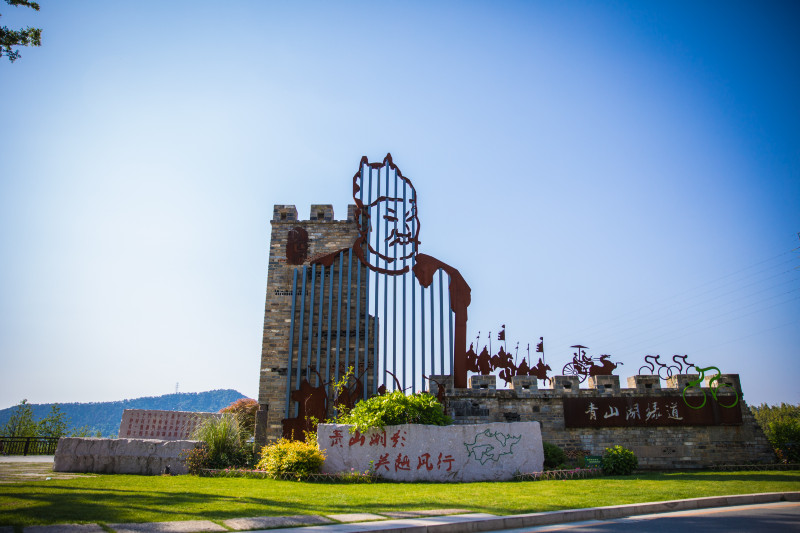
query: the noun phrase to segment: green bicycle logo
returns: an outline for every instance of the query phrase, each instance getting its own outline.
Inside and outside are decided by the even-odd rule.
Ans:
[[[705,406],[707,402],[707,396],[705,391],[699,386],[705,378],[705,373],[712,370],[716,371],[716,375],[712,376],[709,380],[709,386],[710,392],[715,401],[722,407],[727,408],[734,408],[738,403],[739,399],[738,394],[733,386],[728,383],[723,383],[719,381],[721,374],[720,369],[714,366],[710,366],[705,368],[694,367],[699,373],[699,379],[691,381],[684,388],[682,394],[683,401],[689,408],[697,410]],[[696,386],[702,393],[702,403],[696,406],[692,405],[686,398],[686,391]],[[719,390],[726,387],[732,390],[734,398],[733,402],[729,405],[722,403],[718,397]]]

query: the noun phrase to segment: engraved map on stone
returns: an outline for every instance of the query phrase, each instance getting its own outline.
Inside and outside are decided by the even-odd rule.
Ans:
[[[470,443],[465,442],[464,444],[468,452],[468,456],[473,457],[483,465],[490,460],[497,462],[501,456],[508,455],[513,453],[513,446],[520,441],[521,435],[514,436],[510,434],[506,434],[499,432],[491,432],[488,428],[482,432],[476,434],[474,441]]]

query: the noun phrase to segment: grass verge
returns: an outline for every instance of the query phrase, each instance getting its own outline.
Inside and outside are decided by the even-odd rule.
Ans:
[[[61,523],[88,523],[143,522],[198,519],[221,520],[240,517],[363,512],[377,513],[402,510],[454,508],[497,514],[513,514],[720,495],[800,490],[800,471],[773,472],[712,472],[645,474],[623,477],[604,477],[591,479],[515,482],[441,484],[332,484],[235,478],[201,478],[193,476],[159,476],[99,475],[95,477],[5,484],[0,485],[0,525],[39,525]]]

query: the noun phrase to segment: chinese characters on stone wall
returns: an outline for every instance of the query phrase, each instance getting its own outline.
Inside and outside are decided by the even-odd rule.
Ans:
[[[403,453],[406,443],[407,432],[402,430],[393,431],[387,439],[387,433],[385,429],[373,432],[368,436],[355,430],[352,434],[337,428],[329,435],[330,447],[343,447],[347,446],[374,447],[374,457],[371,462],[374,472],[389,471],[392,467],[395,472],[416,470],[421,471],[443,470],[451,473],[454,459],[451,454],[446,454],[442,452],[432,454],[428,451],[410,455]]]
[[[208,413],[181,412],[173,411],[126,409],[123,414],[119,432],[119,438],[136,438],[170,440],[181,440],[190,439],[194,431],[204,418],[215,415]]]
[[[699,425],[738,425],[743,422],[740,408],[728,409],[722,408],[715,402],[709,402],[700,409],[691,409],[683,401],[680,395],[668,396],[607,398],[601,397],[567,398],[563,399],[565,427],[616,427],[639,426],[676,426]]]

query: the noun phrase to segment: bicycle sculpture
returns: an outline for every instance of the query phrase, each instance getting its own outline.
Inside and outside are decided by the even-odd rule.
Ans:
[[[610,355],[604,354],[596,358],[587,356],[585,350],[587,347],[580,345],[571,346],[579,350],[573,354],[573,361],[565,365],[562,371],[562,375],[569,376],[579,376],[581,384],[585,381],[587,377],[603,375],[612,375],[613,370],[624,363],[614,363],[608,360]],[[596,361],[601,364],[595,364]]]
[[[674,355],[672,359],[675,364],[669,365],[660,362],[660,355],[646,355],[644,358],[646,364],[639,368],[638,373],[643,374],[642,369],[648,369],[650,375],[658,375],[660,379],[666,380],[677,374],[681,374],[688,373],[691,368],[696,368],[695,365],[687,361],[688,355]]]
[[[719,368],[712,366],[701,368],[694,366],[699,375],[698,379],[690,382],[685,386],[682,392],[683,401],[689,407],[696,410],[704,407],[707,401],[707,396],[705,390],[699,386],[703,381],[705,377],[705,372],[713,370],[718,373],[709,379],[709,388],[711,395],[720,406],[726,408],[733,408],[738,404],[739,398],[736,389],[728,383],[724,383],[720,382],[721,372]],[[702,402],[696,406],[692,405],[687,399],[686,395],[686,391],[696,386],[702,393]],[[719,390],[726,387],[731,389],[734,398],[732,403],[726,405],[718,398]]]

